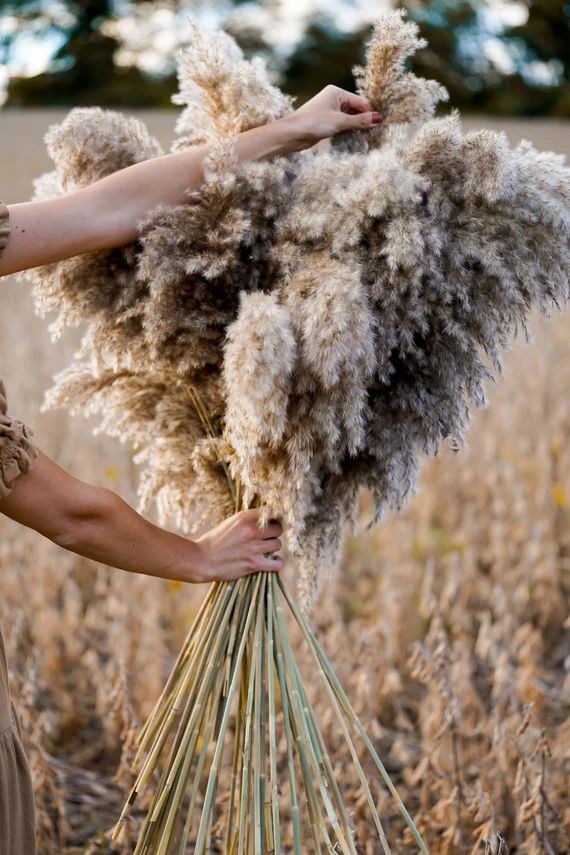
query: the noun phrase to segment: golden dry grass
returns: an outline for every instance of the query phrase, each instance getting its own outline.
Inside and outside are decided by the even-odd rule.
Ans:
[[[570,723],[570,617],[570,319],[568,315],[535,325],[536,343],[518,342],[506,362],[506,379],[492,392],[489,410],[475,414],[466,449],[456,456],[450,450],[425,466],[417,495],[404,513],[350,541],[339,583],[329,585],[313,617],[321,639],[433,853],[477,853],[499,831],[513,853],[561,855],[570,849]],[[13,691],[28,735],[38,801],[40,855],[86,852],[87,840],[112,824],[122,802],[122,790],[110,781],[118,768],[118,784],[125,787],[130,776],[126,765],[136,724],[149,712],[204,591],[107,570],[64,553],[35,535],[3,519],[0,523],[0,615],[10,658]],[[25,285],[3,280],[0,325],[0,375],[6,378],[13,412],[34,426],[38,444],[74,473],[112,487],[134,502],[135,475],[127,450],[105,437],[92,437],[85,423],[60,413],[38,414],[42,396],[53,372],[66,363],[76,342],[71,335],[55,345],[49,342],[45,323],[35,318]],[[10,203],[29,197],[32,178],[48,166],[40,136],[62,113],[4,113],[0,118],[1,171],[0,196]],[[367,855],[379,852],[363,797],[325,703],[320,705],[322,720],[337,761],[337,776],[348,801],[354,803],[354,820]],[[513,142],[525,134],[541,147],[570,152],[568,125],[509,123],[505,126]],[[415,852],[372,769],[367,768],[396,853]],[[144,114],[152,130],[166,143],[175,114]],[[92,844],[91,851],[106,852],[104,845]],[[488,851],[500,852],[497,837]]]

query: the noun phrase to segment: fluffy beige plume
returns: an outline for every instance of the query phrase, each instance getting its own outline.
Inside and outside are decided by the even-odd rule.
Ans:
[[[247,472],[250,459],[262,455],[265,446],[276,450],[283,438],[287,425],[287,413],[297,349],[288,308],[280,304],[277,294],[254,293],[242,295],[239,317],[228,329],[224,363],[224,374],[226,401],[225,419],[226,437],[234,448],[243,470]]]
[[[144,123],[133,117],[109,109],[96,108],[74,108],[59,125],[52,125],[44,136],[49,156],[53,160],[63,193],[83,187],[115,171],[141,161],[163,154],[161,146],[149,133]]]
[[[20,274],[32,282],[38,311],[43,315],[56,312],[56,319],[52,326],[54,337],[58,336],[66,325],[101,319],[108,321],[114,317],[116,327],[121,327],[127,338],[138,333],[132,322],[133,308],[144,290],[136,278],[137,257],[134,243],[120,249],[85,254]],[[43,175],[34,182],[36,200],[54,198],[73,191],[124,167],[161,155],[163,150],[141,121],[114,111],[97,108],[74,108],[60,124],[51,126],[45,136],[48,152],[55,165],[54,171]]]
[[[420,78],[406,70],[406,61],[419,50],[427,46],[426,40],[418,37],[419,27],[415,22],[405,22],[406,11],[397,10],[378,19],[374,26],[372,36],[366,47],[364,67],[357,65],[353,69],[358,92],[368,99],[374,109],[384,114],[384,122],[370,134],[369,143],[372,148],[383,145],[390,130],[394,125],[409,126],[411,130],[433,118],[438,104],[449,97],[446,88],[436,81]],[[363,150],[363,136],[353,133],[339,135],[338,139],[333,141],[333,146],[353,150]]]
[[[264,62],[259,56],[248,62],[234,39],[221,30],[211,33],[203,32],[194,24],[192,45],[181,52],[178,70],[179,91],[171,100],[184,108],[177,121],[175,132],[181,137],[175,142],[175,148],[202,143],[214,143],[223,135],[233,131],[239,132],[265,124],[289,113],[292,108],[292,100],[271,84]]]
[[[364,422],[365,390],[373,375],[376,363],[375,344],[375,319],[370,306],[367,290],[363,288],[359,266],[355,259],[348,258],[348,263],[334,260],[321,252],[307,257],[309,263],[292,278],[284,294],[284,298],[292,316],[301,349],[300,370],[306,372],[314,381],[316,394],[320,403],[315,406],[316,446],[328,459],[328,465],[334,469],[345,452],[355,456],[365,442]]]

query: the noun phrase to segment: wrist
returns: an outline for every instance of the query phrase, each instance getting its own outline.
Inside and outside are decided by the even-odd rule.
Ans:
[[[282,138],[282,149],[281,153],[285,154],[300,151],[312,145],[315,141],[312,136],[307,130],[306,121],[305,123],[296,111],[277,120],[273,124],[279,127]]]
[[[173,545],[171,541],[167,547],[170,553],[170,560],[168,566],[164,567],[158,575],[162,576],[167,579],[190,584],[198,584],[210,581],[208,573],[205,551],[197,540],[193,540],[176,534],[177,543]]]
[[[188,551],[186,569],[186,573],[187,581],[196,584],[209,583],[212,579],[212,573],[211,562],[209,558],[209,552],[202,538],[192,541],[188,539]]]

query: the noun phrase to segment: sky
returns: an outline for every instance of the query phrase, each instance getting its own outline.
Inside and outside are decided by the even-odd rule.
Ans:
[[[273,0],[270,12],[254,2],[245,2],[236,7],[226,0],[218,0],[214,3],[200,0],[187,5],[192,15],[203,25],[214,27],[228,20],[237,26],[254,22],[260,27],[265,38],[279,54],[288,54],[302,36],[307,19],[319,13],[332,17],[339,30],[354,30],[371,21],[383,11],[395,5],[389,0]],[[176,49],[190,37],[189,11],[177,12],[150,1],[134,8],[125,0],[116,0],[117,18],[105,24],[105,32],[120,39],[123,45],[117,57],[119,63],[129,65],[135,62],[148,72],[159,72],[172,64]],[[7,67],[0,66],[0,105],[5,100],[4,92],[9,75],[33,75],[42,72],[61,43],[58,33],[40,34],[31,26],[19,35]],[[486,16],[489,35],[485,47],[486,56],[503,70],[509,70],[512,61],[501,42],[492,32],[499,32],[503,24],[516,24],[525,20],[526,8],[515,0],[488,0]],[[64,0],[44,0],[43,6],[63,24],[70,18]],[[14,32],[17,21],[8,14],[0,17],[0,37]]]

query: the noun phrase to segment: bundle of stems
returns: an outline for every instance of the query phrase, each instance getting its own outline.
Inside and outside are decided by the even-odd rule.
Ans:
[[[362,740],[423,854],[429,852],[307,620],[278,573],[259,572],[234,581],[213,583],[201,606],[164,689],[138,738],[138,750],[133,764],[138,776],[112,836],[116,841],[138,796],[151,781],[163,754],[167,754],[133,855],[185,855],[190,844],[194,855],[212,853],[218,791],[227,738],[232,733],[230,781],[223,849],[226,855],[278,855],[292,849],[282,843],[281,777],[287,778],[294,855],[311,851],[357,855],[357,842],[314,709],[307,694],[294,653],[285,618],[285,604],[309,648],[319,676],[347,744],[384,853],[392,852],[353,738]],[[208,437],[216,431],[199,394],[192,387],[188,391]],[[237,510],[241,505],[239,483],[223,468]],[[286,763],[278,764],[279,720],[285,737]],[[304,804],[307,808],[311,844],[302,839],[307,827],[300,812]]]
[[[301,613],[279,574],[261,572],[230,582],[212,584],[160,698],[139,736],[135,765],[139,774],[112,837],[116,840],[136,798],[153,775],[169,737],[174,736],[133,855],[185,855],[191,842],[194,855],[211,853],[217,794],[228,733],[233,732],[230,790],[222,852],[228,855],[258,855],[291,851],[282,846],[281,773],[288,778],[294,853],[334,852],[357,855],[357,844],[314,709],[306,692],[287,629],[284,603],[297,623],[315,661],[316,668],[345,739],[370,810],[384,853],[392,852],[355,746],[355,736],[362,740],[423,854],[429,852],[305,616]],[[278,709],[280,704],[286,747],[286,769],[278,770]],[[301,801],[306,803],[312,846],[302,839]]]

